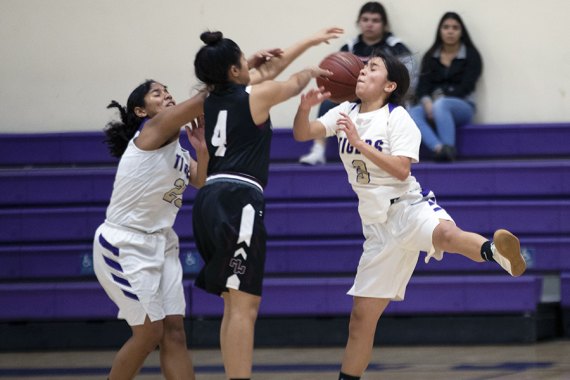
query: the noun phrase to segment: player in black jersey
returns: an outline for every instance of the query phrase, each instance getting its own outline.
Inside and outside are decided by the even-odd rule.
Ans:
[[[263,189],[267,183],[272,127],[269,112],[271,107],[299,94],[312,78],[332,73],[317,67],[305,69],[294,74],[281,83],[272,80],[297,57],[309,48],[338,37],[343,31],[339,28],[329,28],[284,50],[280,57],[273,58],[253,71],[249,70],[248,63],[238,45],[218,32],[205,32],[200,37],[205,44],[195,56],[195,70],[197,78],[207,85],[210,93],[204,104],[206,137],[210,159],[206,184],[196,195],[193,211],[193,226],[197,247],[205,263],[196,280],[196,286],[224,298],[224,311],[220,335],[221,348],[227,378],[242,379],[251,377],[254,329],[261,297],[266,249],[266,232],[263,219],[265,206]]]

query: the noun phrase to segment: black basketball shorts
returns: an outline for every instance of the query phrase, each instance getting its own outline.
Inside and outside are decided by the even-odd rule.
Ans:
[[[205,263],[194,284],[210,293],[219,295],[231,288],[261,297],[265,261],[267,236],[264,223],[265,203],[262,191],[252,184],[238,180],[219,179],[209,182],[197,192],[193,208],[193,232],[198,250]]]

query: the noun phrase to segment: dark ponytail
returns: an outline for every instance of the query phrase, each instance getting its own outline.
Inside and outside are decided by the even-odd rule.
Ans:
[[[138,117],[133,110],[137,107],[145,107],[144,97],[150,91],[151,85],[156,82],[153,80],[147,80],[140,85],[129,95],[126,108],[114,100],[107,106],[108,109],[115,108],[119,109],[121,121],[112,121],[108,123],[104,129],[106,137],[105,142],[108,146],[111,155],[118,158],[122,156],[127,147],[129,142],[140,127],[145,118]]]
[[[228,72],[233,64],[241,68],[240,61],[242,53],[238,45],[230,39],[223,38],[223,33],[218,31],[208,31],[202,33],[200,39],[206,44],[197,52],[194,63],[195,74],[198,79],[209,87],[213,91],[221,89],[227,86],[230,82],[228,78]]]

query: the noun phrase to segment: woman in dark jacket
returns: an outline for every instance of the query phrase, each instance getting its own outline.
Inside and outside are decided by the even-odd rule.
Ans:
[[[462,126],[470,123],[475,111],[475,101],[474,94],[476,83],[482,72],[482,61],[479,53],[472,41],[466,28],[460,16],[454,12],[447,12],[441,19],[438,26],[435,42],[423,57],[416,94],[420,103],[410,110],[411,115],[421,131],[423,144],[433,152],[436,161],[452,161],[456,159],[455,136],[455,130],[457,126]]]

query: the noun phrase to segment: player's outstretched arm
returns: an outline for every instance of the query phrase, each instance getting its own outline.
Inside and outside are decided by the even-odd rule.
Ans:
[[[269,80],[252,87],[250,98],[250,102],[251,112],[253,119],[256,123],[263,123],[269,116],[269,112],[272,107],[283,102],[300,93],[307,85],[312,78],[323,76],[328,76],[332,74],[330,71],[315,66],[315,67],[308,68],[291,75],[286,81],[275,81]]]
[[[316,89],[312,89],[301,96],[301,100],[296,114],[294,119],[293,128],[293,134],[296,141],[305,141],[314,139],[323,138],[326,136],[326,131],[324,125],[320,122],[316,120],[311,122],[309,119],[311,108],[321,103],[326,99],[330,97],[330,92],[325,92],[323,87]]]
[[[296,43],[284,50],[280,56],[275,56],[250,72],[250,84],[256,84],[264,81],[273,79],[289,66],[294,60],[311,47],[316,46],[322,43],[329,43],[331,39],[335,39],[345,32],[342,28],[335,27],[331,27],[319,31],[315,34]]]

